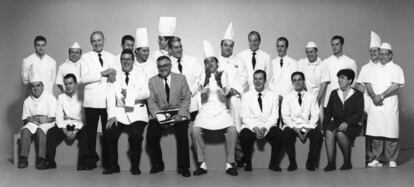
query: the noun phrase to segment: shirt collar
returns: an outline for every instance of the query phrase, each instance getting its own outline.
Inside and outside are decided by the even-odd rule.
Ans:
[[[344,100],[343,95],[343,91],[339,88],[338,87],[337,91],[340,98],[343,103],[345,103],[345,101],[351,97],[355,92],[356,91],[352,88],[350,89],[348,94],[346,98]]]
[[[315,65],[316,66],[320,64],[321,62],[321,60],[318,56],[317,59],[315,62],[311,62],[307,59],[309,58],[305,58],[308,65]]]

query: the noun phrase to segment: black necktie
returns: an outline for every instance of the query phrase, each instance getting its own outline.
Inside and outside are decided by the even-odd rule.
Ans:
[[[165,84],[165,90],[167,98],[167,102],[169,103],[170,88],[169,87],[167,81],[167,77],[164,78]]]
[[[126,78],[125,77],[125,82],[128,86],[129,80],[129,72],[125,72]]]
[[[177,59],[178,67],[178,68],[181,74],[182,74],[182,67],[183,69],[181,62],[181,58],[179,58]]]
[[[302,96],[300,92],[298,94],[298,102],[300,106],[302,104],[302,100],[301,96]]]
[[[103,59],[100,57],[102,56],[101,53],[98,53],[99,61],[102,67],[103,67]]]
[[[256,52],[253,52],[252,55],[252,61],[253,71],[255,69],[256,63],[256,57],[255,59]]]
[[[258,101],[261,112],[262,110],[263,112],[262,107],[263,107],[262,104],[262,97],[261,99],[262,93],[258,93]]]
[[[280,66],[282,69],[283,65],[283,59],[281,57],[280,62]]]

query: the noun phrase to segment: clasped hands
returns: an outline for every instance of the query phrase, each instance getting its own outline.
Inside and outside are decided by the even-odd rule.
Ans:
[[[255,127],[254,126],[253,131],[255,134],[257,139],[261,139],[264,138],[267,131],[268,130],[264,127],[258,128],[260,127]]]

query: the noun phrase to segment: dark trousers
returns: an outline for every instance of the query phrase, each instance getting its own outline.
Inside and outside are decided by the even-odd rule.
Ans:
[[[271,153],[271,158],[269,166],[274,167],[278,166],[279,160],[278,162],[278,157],[280,153],[282,145],[282,141],[283,133],[279,127],[273,126],[275,127],[271,127],[269,131],[265,137],[264,137],[266,141],[267,141],[271,144],[272,148]],[[251,163],[253,148],[254,143],[256,139],[256,134],[249,129],[245,128],[240,133],[240,140],[241,146],[243,151],[244,159],[247,163]]]
[[[313,129],[308,132],[307,137],[309,138],[310,142],[308,156],[307,163],[316,165],[318,162],[320,156],[320,152],[323,140],[323,137],[320,131],[316,129]],[[286,127],[285,127],[283,131],[284,137],[284,146],[286,150],[288,156],[291,163],[296,162],[296,157],[295,146],[296,138],[298,135],[292,128]]]
[[[106,109],[96,108],[85,108],[86,128],[87,139],[89,152],[89,159],[94,160],[97,162],[99,159],[99,157],[96,151],[96,140],[98,122],[100,117],[101,123],[101,125],[103,134],[105,134],[106,129],[105,128],[107,121],[107,113]],[[103,155],[106,155],[107,150],[104,142],[102,142],[102,151]],[[103,166],[107,165],[105,161],[102,161]]]
[[[55,161],[56,151],[57,146],[68,137],[64,133],[62,129],[57,127],[58,126],[54,126],[54,127],[48,130],[47,137],[46,150],[47,148],[47,157],[48,161],[52,161],[53,162]],[[86,135],[85,128],[81,128],[77,133],[75,137],[78,141],[79,152],[78,153],[78,165],[80,165],[87,164],[88,150],[87,143],[87,139]]]
[[[184,121],[176,123],[170,127],[171,126],[165,125],[161,125],[155,120],[150,120],[146,136],[148,152],[150,157],[152,167],[163,165],[162,157],[162,153],[161,149],[160,142],[161,137],[165,131],[169,128],[173,128],[174,133],[176,138],[177,146],[177,162],[178,168],[187,169],[190,167],[189,154],[188,126],[189,121]]]
[[[129,155],[131,163],[131,169],[139,169],[139,164],[141,156],[142,149],[143,133],[147,124],[146,122],[140,121],[136,121],[128,125],[123,124],[118,122],[117,126],[113,125],[110,129],[107,129],[104,138],[107,145],[108,155],[108,166],[110,167],[115,166],[119,167],[118,162],[118,141],[120,136],[122,132],[128,133],[129,151]]]

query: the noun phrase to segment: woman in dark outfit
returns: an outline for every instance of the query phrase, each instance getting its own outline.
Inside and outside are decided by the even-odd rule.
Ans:
[[[358,90],[351,88],[351,86],[355,78],[355,73],[350,69],[342,69],[337,74],[339,85],[341,87],[331,92],[331,93],[327,107],[325,111],[324,121],[325,139],[325,143],[327,152],[328,162],[327,166],[323,169],[326,171],[331,171],[336,169],[336,143],[337,141],[344,158],[344,162],[340,169],[341,170],[352,169],[351,158],[351,150],[350,143],[361,133],[361,127],[359,124],[362,118],[364,111],[364,103],[363,94]]]

